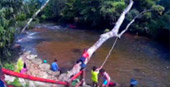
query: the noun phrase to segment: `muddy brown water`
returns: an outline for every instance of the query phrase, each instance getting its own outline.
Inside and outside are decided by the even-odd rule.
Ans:
[[[111,78],[120,84],[120,87],[129,87],[130,80],[131,78],[135,78],[139,83],[138,82],[138,87],[170,87],[170,77],[169,64],[170,66],[169,57],[169,49],[164,47],[157,43],[147,38],[128,34],[125,34],[122,38],[118,40],[118,42],[116,46],[104,67],[111,77]],[[33,53],[37,54],[40,58],[45,59],[50,63],[56,58],[58,59],[58,63],[60,67],[66,70],[68,70],[72,67],[76,60],[80,57],[82,52],[84,48],[88,48],[94,44],[98,39],[99,38],[99,34],[91,31],[81,30],[70,29],[64,28],[58,26],[50,25],[45,26],[39,25],[40,26],[34,28],[33,30],[27,31],[27,34],[20,36],[19,39],[18,43],[21,44],[22,48],[27,50],[31,50]],[[112,38],[102,45],[102,47],[98,49],[92,57],[90,61],[87,66],[86,73],[87,71],[86,78],[87,84],[91,84],[91,80],[90,73],[92,66],[100,66],[104,60],[114,40],[114,38]]]

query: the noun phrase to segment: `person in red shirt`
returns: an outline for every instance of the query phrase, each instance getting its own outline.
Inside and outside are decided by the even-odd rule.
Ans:
[[[87,49],[84,49],[84,51],[82,55],[79,59],[81,61],[86,64],[87,62],[88,60],[89,62],[89,52],[88,54]]]
[[[87,49],[85,49],[82,55],[83,57],[88,58],[89,58],[89,53],[88,55]]]

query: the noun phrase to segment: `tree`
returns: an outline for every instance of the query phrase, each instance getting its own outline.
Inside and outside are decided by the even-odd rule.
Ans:
[[[2,60],[3,56],[10,56],[11,55],[9,51],[10,48],[14,39],[14,29],[12,28],[10,28],[11,20],[7,20],[6,17],[5,13],[7,12],[5,11],[9,11],[7,9],[3,8],[4,9],[0,9],[0,57]]]
[[[96,43],[87,50],[87,52],[89,55],[89,59],[86,59],[85,63],[86,65],[89,61],[94,52],[100,47],[101,47],[102,44],[110,38],[115,37],[121,37],[121,36],[124,32],[119,34],[119,29],[125,18],[125,16],[130,10],[133,4],[133,2],[134,1],[130,0],[130,3],[129,4],[121,14],[118,20],[117,20],[116,24],[111,31],[100,35],[100,37]],[[67,80],[69,81],[70,79],[69,78],[73,75],[79,72],[74,73],[76,72],[72,71],[74,70],[74,66],[73,69],[70,71],[69,72],[66,76],[67,76]],[[100,66],[103,67],[103,66],[104,65]],[[79,67],[81,67],[80,65]]]
[[[56,19],[56,20],[60,18],[61,12],[65,6],[65,4],[67,0],[51,0],[46,7],[47,8],[43,8],[45,9],[40,13],[45,16],[46,16],[47,19]]]
[[[63,10],[61,14],[62,18],[67,21],[76,22],[73,20],[78,19],[79,24],[80,23],[85,23],[85,24],[87,23],[91,25],[89,26],[95,26],[101,22],[100,7],[101,0],[68,0],[67,4],[66,2],[66,6]]]
[[[116,22],[117,19],[123,10],[125,8],[126,4],[123,0],[119,1],[115,1],[107,0],[102,3],[100,11],[101,11],[101,15],[105,18],[106,21],[107,19],[111,21]]]

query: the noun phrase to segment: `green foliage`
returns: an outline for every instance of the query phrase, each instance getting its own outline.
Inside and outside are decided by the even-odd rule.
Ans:
[[[1,35],[0,40],[0,49],[3,50],[3,52],[2,50],[3,55],[10,56],[11,55],[8,49],[9,49],[13,41],[14,36],[13,38],[14,33],[13,35],[13,30],[12,29],[6,30],[2,27],[0,27],[0,33],[1,33],[0,37]],[[2,55],[1,54],[1,56],[2,56]]]
[[[21,83],[20,83],[18,78],[14,78],[16,79],[12,82],[8,84],[15,86],[16,87],[22,87]]]
[[[27,17],[25,13],[22,13],[18,15],[17,14],[16,21],[22,21],[26,20]]]
[[[74,18],[75,19],[79,19],[77,20],[76,21],[76,22],[87,23],[87,22],[91,24],[93,26],[97,25],[98,23],[99,22],[100,22],[101,15],[100,14],[100,5],[101,1],[99,0],[89,0],[85,1],[81,0],[68,0],[68,2],[67,2],[65,7],[61,13],[62,18],[67,21],[68,21],[72,20],[70,21],[75,22]]]
[[[4,66],[4,68],[14,71],[15,69],[15,65],[10,63],[5,63]]]
[[[23,28],[27,22],[28,21],[17,21],[16,24],[17,27]]]
[[[14,38],[14,34],[15,30],[14,29],[9,27],[9,25],[10,21],[5,19],[6,18],[1,18],[0,21],[0,47],[2,54],[4,54],[6,56],[10,56],[11,55],[9,51],[9,49],[12,43]]]
[[[86,25],[91,27],[96,26],[107,26],[116,22],[122,12],[129,2],[129,0],[51,0],[49,4],[42,13],[46,14],[44,15],[42,15],[41,18],[42,20],[50,18],[57,18],[65,22],[79,24],[86,24]],[[136,33],[147,34],[151,35],[150,31],[151,32],[154,32],[160,29],[157,28],[152,30],[151,24],[157,23],[152,21],[158,21],[157,17],[163,21],[166,19],[162,19],[166,17],[167,19],[167,16],[163,17],[161,16],[164,16],[164,10],[168,10],[169,10],[170,2],[167,0],[134,0],[134,4],[133,8],[128,14],[126,20],[126,22],[131,20],[134,16],[138,15],[141,11],[152,9],[152,12],[147,12],[143,14],[144,15],[140,17],[140,20],[137,20],[132,26],[131,30]],[[166,27],[166,29],[168,25],[162,22]]]
[[[149,9],[154,5],[155,5],[158,0],[134,0],[135,5],[135,9],[137,9],[139,11],[143,11],[145,9]]]
[[[144,12],[142,19],[144,20],[148,20],[152,17],[152,13],[150,12],[146,12],[145,14]]]
[[[142,16],[140,16],[139,20],[138,20],[133,24],[131,29],[129,30],[135,33],[143,34],[145,35],[149,35],[151,37],[156,38],[161,37],[160,34],[161,33],[167,33],[165,32],[161,32],[167,30],[168,33],[170,21],[169,18],[170,17],[168,13],[170,10],[170,9],[166,8],[166,7],[170,5],[170,3],[169,2],[165,3],[162,2],[165,2],[162,0],[158,1],[158,0],[157,1],[151,0],[135,0],[135,6],[128,14],[126,20],[130,21],[135,16],[139,14],[140,12],[148,10],[149,12],[144,13]],[[170,36],[166,36],[168,42],[168,37]],[[161,3],[163,4],[159,5],[159,3]]]
[[[109,29],[105,29],[104,32],[105,33],[111,31]]]
[[[131,20],[137,15],[139,14],[139,11],[135,9],[134,9],[130,10],[130,11],[127,15],[126,20],[130,21]]]
[[[30,19],[32,17],[37,10],[41,7],[41,2],[40,4],[39,0],[29,0],[29,2],[25,3],[25,7],[26,11],[25,9],[26,12],[24,12],[28,14],[27,15]]]
[[[0,0],[0,54],[1,52],[0,58],[1,58],[0,60],[2,60],[2,58],[6,57],[11,56],[10,49],[11,46],[13,42],[14,38],[15,29],[10,26],[14,26],[16,22],[16,16],[21,12],[22,4],[23,6],[22,0],[12,1],[14,0],[10,1],[12,0]]]
[[[34,18],[34,22],[37,23],[39,23],[39,19],[38,18]]]
[[[47,16],[45,15],[41,15],[41,20],[46,20],[47,18]]]
[[[155,5],[151,8],[154,10],[158,12],[163,12],[164,11],[164,7],[163,7],[159,5]]]
[[[170,24],[169,26],[170,22],[170,11],[165,12],[163,15],[159,16],[156,16],[158,17],[153,20],[152,19],[150,24],[148,24],[148,25],[150,29],[150,31],[148,33],[154,37],[156,38],[159,37],[159,34],[162,29],[167,29],[165,30],[170,31]]]
[[[44,19],[58,19],[60,17],[61,13],[61,12],[65,6],[67,0],[50,0],[50,2],[48,4],[40,14],[40,15],[44,16],[43,15],[47,17]],[[41,18],[43,19],[42,16]]]
[[[113,20],[118,18],[125,7],[126,6],[124,1],[104,1],[101,6],[101,9],[100,10],[103,16],[106,17],[107,16]]]

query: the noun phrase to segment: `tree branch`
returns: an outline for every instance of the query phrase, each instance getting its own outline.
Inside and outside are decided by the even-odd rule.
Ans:
[[[125,18],[125,16],[127,13],[128,12],[129,12],[134,2],[132,1],[134,0],[130,0],[130,3],[129,4],[124,11],[123,11],[118,20],[116,23],[116,24],[113,29],[109,32],[105,33],[101,35],[100,36],[99,40],[91,47],[86,51],[88,52],[90,57],[91,57],[94,52],[107,40],[112,37],[118,37],[118,32],[121,25]]]
[[[26,25],[24,27],[21,31],[22,32],[26,31],[25,30],[30,24],[34,18],[38,15],[40,11],[42,11],[45,6],[47,5],[50,0],[47,0],[43,6],[40,6],[42,7],[38,10],[37,11],[32,17],[33,18],[30,18]]]
[[[143,11],[139,14],[134,17],[129,23],[123,31],[119,34],[118,33],[119,38],[126,32],[132,23],[134,23],[135,19],[143,15],[144,13],[152,11],[154,9],[148,9],[150,10],[145,10]]]

